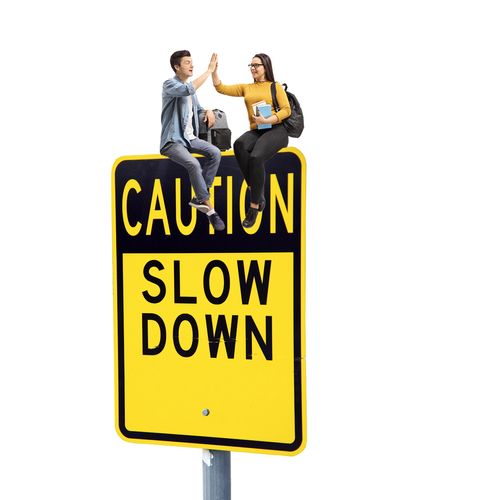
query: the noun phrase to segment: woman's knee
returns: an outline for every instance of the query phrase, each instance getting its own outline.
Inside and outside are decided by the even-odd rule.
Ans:
[[[249,156],[249,163],[251,167],[257,167],[264,163],[264,159],[262,155],[257,152],[257,153],[252,151]]]
[[[236,139],[233,145],[233,149],[236,154],[244,149],[244,140],[242,136],[241,136],[237,139]]]
[[[247,131],[238,138],[234,143],[233,147],[236,152],[236,148],[241,151],[242,150],[250,151],[254,146],[258,138],[253,131]]]

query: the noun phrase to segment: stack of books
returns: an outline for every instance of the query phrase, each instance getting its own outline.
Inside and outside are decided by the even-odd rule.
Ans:
[[[266,118],[272,115],[272,108],[270,104],[268,104],[264,101],[260,101],[254,104],[253,105],[254,116],[262,116]],[[265,129],[270,128],[273,126],[270,124],[258,124],[258,129]]]

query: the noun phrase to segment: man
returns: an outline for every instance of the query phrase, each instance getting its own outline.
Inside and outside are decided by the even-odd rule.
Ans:
[[[161,153],[187,169],[196,197],[188,203],[207,215],[210,222],[216,231],[221,231],[225,229],[225,224],[215,210],[210,201],[209,191],[220,164],[221,156],[219,149],[209,143],[198,138],[200,118],[206,121],[209,128],[215,124],[215,117],[212,110],[204,110],[199,103],[196,95],[196,91],[214,71],[217,65],[217,55],[213,53],[207,70],[191,82],[187,81],[193,74],[193,62],[188,50],[174,52],[170,59],[170,64],[175,73],[174,77],[165,81],[163,85],[161,122],[162,126],[160,149]],[[203,165],[190,153],[198,153],[206,157]]]

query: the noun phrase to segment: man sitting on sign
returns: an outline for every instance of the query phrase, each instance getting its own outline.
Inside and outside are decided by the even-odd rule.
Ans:
[[[211,144],[198,138],[199,128],[199,119],[206,121],[209,129],[215,122],[215,117],[213,111],[202,108],[196,96],[196,91],[215,70],[217,63],[217,55],[213,53],[207,70],[191,82],[187,81],[193,74],[193,62],[189,51],[183,50],[172,53],[170,60],[170,64],[175,73],[174,77],[167,80],[163,83],[161,120],[162,126],[160,152],[185,168],[188,172],[191,184],[194,190],[196,197],[191,200],[189,204],[207,215],[210,222],[216,231],[221,231],[225,229],[225,224],[215,210],[210,201],[209,191],[219,166],[221,158],[220,150]],[[190,153],[198,153],[207,158],[203,165]]]

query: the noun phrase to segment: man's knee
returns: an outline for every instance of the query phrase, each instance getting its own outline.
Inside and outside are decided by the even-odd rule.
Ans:
[[[209,146],[211,147],[207,149],[207,157],[208,155],[209,159],[216,160],[220,161],[221,157],[221,151],[216,147],[212,145]]]
[[[201,171],[201,166],[199,162],[196,158],[192,157],[188,158],[187,158],[182,162],[182,166],[184,166],[190,173],[193,172]]]
[[[193,151],[200,154],[208,160],[212,162],[216,161],[220,162],[221,156],[221,152],[217,147],[206,141],[201,141]]]

